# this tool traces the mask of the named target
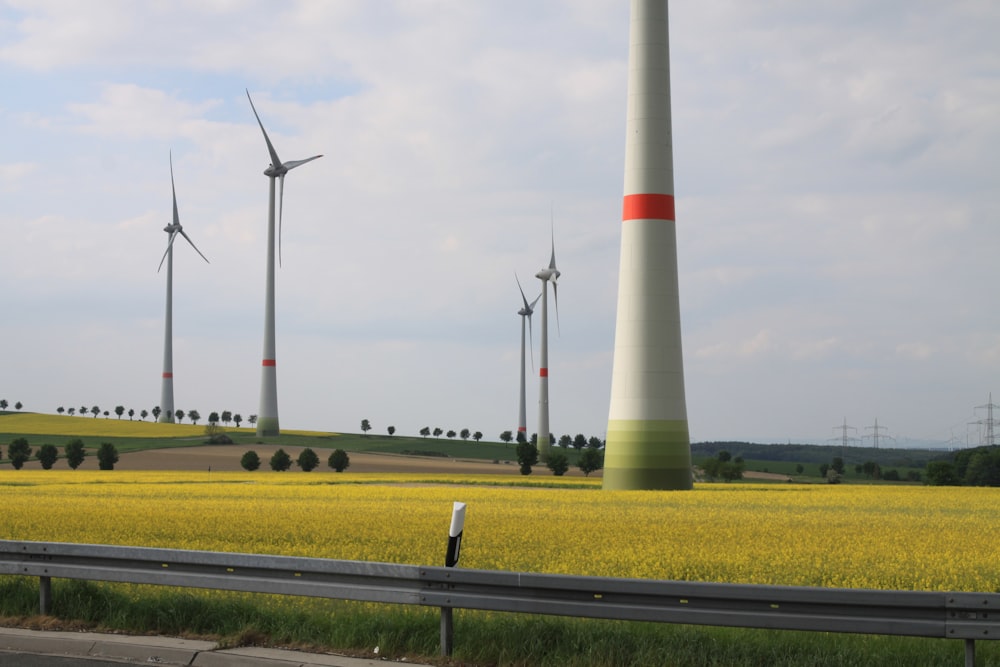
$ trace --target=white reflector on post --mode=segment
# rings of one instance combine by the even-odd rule
[[[453,507],[453,511],[449,534],[448,546],[446,556],[446,567],[452,567],[456,565],[459,559],[460,553],[462,535],[464,530],[464,524],[466,508],[466,503],[454,502]]]

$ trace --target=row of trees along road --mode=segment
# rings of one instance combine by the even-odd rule
[[[9,405],[7,399],[0,399],[0,410],[6,410]],[[19,400],[14,404],[14,408],[18,411],[22,409],[23,405]]]
[[[310,448],[304,448],[295,462],[304,472],[310,472],[320,465],[320,460],[317,454]],[[292,463],[291,456],[283,449],[278,449],[271,457],[269,463],[272,470],[280,472],[289,470]],[[335,449],[329,457],[327,462],[328,466],[338,472],[343,472],[350,464],[348,453],[341,449]],[[255,451],[251,450],[244,453],[241,459],[241,466],[248,471],[254,471],[260,468],[261,462],[259,455]]]
[[[7,447],[7,457],[15,470],[20,470],[26,462],[30,460],[33,451],[26,438],[21,437],[14,439]],[[81,439],[74,439],[64,446],[64,456],[70,468],[75,470],[82,464],[86,456],[84,444]],[[97,453],[98,465],[101,470],[112,470],[119,459],[116,447],[111,443],[104,442],[99,446]],[[42,444],[38,449],[36,457],[44,470],[52,469],[59,457],[58,449],[53,444]]]
[[[214,411],[209,414],[208,423],[215,424],[221,422],[227,425],[233,421],[238,429],[244,420],[241,414],[225,410],[220,413]],[[185,411],[180,408],[173,413],[179,424],[186,416],[195,426],[202,417],[198,410]],[[88,408],[82,405],[79,409],[79,415],[83,416],[89,413],[95,418],[102,414],[105,418],[109,418],[111,411],[106,410],[102,411],[99,406],[95,405]],[[159,406],[154,406],[151,411],[141,410],[138,414],[143,421],[151,415],[155,422],[163,412]],[[127,409],[120,405],[115,407],[113,411],[117,418],[121,419],[123,415],[127,414],[131,422],[137,412],[131,408]],[[56,411],[59,415],[66,414],[73,416],[77,414],[77,409],[73,407],[67,408],[59,406]],[[257,415],[251,415],[246,420],[249,424],[254,425],[257,419]]]

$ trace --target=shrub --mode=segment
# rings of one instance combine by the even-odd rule
[[[273,471],[287,471],[291,465],[291,457],[282,449],[278,449],[270,459],[270,466]]]
[[[549,454],[546,464],[548,468],[552,471],[555,476],[561,476],[565,474],[569,468],[569,462],[566,453],[560,450],[552,450]]]
[[[37,457],[43,469],[48,470],[52,468],[58,457],[58,450],[53,444],[44,444],[38,449]]]
[[[100,445],[97,454],[98,462],[100,470],[113,470],[115,464],[120,459],[116,447],[111,443],[105,442]]]
[[[530,442],[522,441],[517,445],[516,452],[521,474],[528,475],[532,472],[531,467],[538,462],[538,451],[536,446]]]
[[[32,450],[26,438],[20,437],[13,440],[8,446],[8,456],[14,469],[22,469],[23,465],[30,457]]]
[[[587,447],[581,454],[578,461],[578,468],[588,477],[590,473],[603,468],[604,460],[604,455],[601,450],[591,447]]]
[[[330,456],[328,460],[328,466],[338,472],[342,472],[350,465],[348,453],[341,449],[335,449]]]
[[[254,450],[250,450],[245,452],[241,459],[241,467],[248,471],[254,471],[259,468],[261,463],[259,455]]]
[[[298,457],[296,461],[297,465],[305,472],[313,471],[320,463],[318,455],[310,448],[305,448]]]
[[[84,444],[81,439],[77,438],[72,440],[63,448],[67,459],[67,462],[71,469],[77,469],[82,463],[86,455]]]

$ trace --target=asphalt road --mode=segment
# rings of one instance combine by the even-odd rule
[[[61,657],[37,655],[21,653],[0,652],[0,667],[120,667],[124,663],[74,657]]]

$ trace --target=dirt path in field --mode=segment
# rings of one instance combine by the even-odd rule
[[[240,461],[245,451],[254,450],[262,460],[261,469],[267,470],[269,458],[280,448],[276,445],[208,445],[204,446],[151,450],[122,454],[114,469],[122,470],[242,471]],[[349,452],[350,465],[346,472],[371,472],[491,474],[519,475],[519,469],[515,460],[497,463],[484,460],[460,459],[363,452]],[[321,461],[318,471],[331,471],[326,462],[333,449],[314,448]],[[304,447],[284,447],[293,460],[291,471],[299,471],[294,461]],[[535,465],[531,475],[552,475],[544,466]],[[565,476],[570,477],[583,476],[578,468],[571,468]],[[601,477],[598,473],[592,473],[590,477]]]

